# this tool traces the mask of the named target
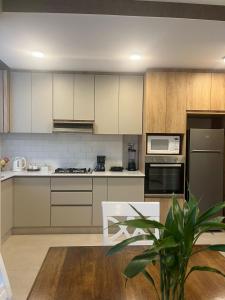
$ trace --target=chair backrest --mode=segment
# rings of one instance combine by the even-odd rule
[[[117,225],[118,231],[111,233],[109,231],[109,223],[117,223],[120,221],[117,217],[122,217],[127,220],[132,219],[139,217],[138,213],[130,206],[130,204],[134,206],[138,211],[148,219],[158,221],[160,220],[160,202],[114,202],[102,201],[103,219],[103,230],[104,244],[110,245],[120,241],[125,238],[133,237],[134,236],[146,233],[141,229],[135,229],[131,234],[128,230],[128,226],[122,225]],[[147,245],[152,244],[152,241],[147,240],[143,240],[132,244],[133,245],[137,244],[140,245]],[[155,229],[153,233],[159,239],[159,230]]]
[[[0,256],[0,300],[11,300],[12,298],[12,293],[10,285],[7,274],[3,260],[1,253]]]

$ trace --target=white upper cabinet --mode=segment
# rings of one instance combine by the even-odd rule
[[[31,132],[31,72],[11,72],[10,89],[10,97],[11,101],[10,110],[10,132],[20,132],[22,133]]]
[[[73,120],[74,110],[74,75],[72,74],[53,74],[53,119],[60,120]]]
[[[85,75],[77,74],[75,75],[74,88],[74,120],[94,120],[94,75]]]
[[[142,124],[143,102],[143,76],[128,76],[122,75],[120,76],[119,101],[119,134],[133,134],[138,135],[142,134]]]
[[[3,106],[4,108],[3,94],[4,96],[3,85],[3,71],[0,70],[0,133],[3,133],[4,129],[4,109]]]
[[[52,131],[52,73],[37,73],[32,73],[32,132],[37,133],[51,133]]]
[[[119,76],[111,75],[96,75],[95,78],[95,133],[100,134],[118,134],[118,116],[119,80]]]

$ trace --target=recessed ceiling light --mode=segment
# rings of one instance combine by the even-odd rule
[[[131,55],[130,54],[130,59],[133,60],[140,60],[141,59],[141,55],[136,53],[135,53]]]
[[[31,53],[33,57],[39,58],[43,58],[44,57],[44,53],[43,53],[39,51],[34,51]]]

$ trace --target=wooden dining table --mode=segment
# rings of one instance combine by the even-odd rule
[[[106,256],[109,247],[103,246],[80,246],[78,247],[53,247],[49,249],[45,259],[35,281],[27,299],[32,300],[156,300],[157,298],[153,288],[142,274],[128,281],[126,285],[122,272],[129,261],[136,255],[146,248],[143,246],[130,246],[121,252],[113,256]],[[191,274],[186,283],[185,294],[187,300],[225,300],[225,278],[214,273],[196,271]],[[217,268],[225,273],[225,257],[217,252],[208,252],[200,252],[191,257],[189,267],[196,265],[205,265]],[[151,266],[149,269],[155,280],[157,285],[159,285],[159,271],[157,266]]]

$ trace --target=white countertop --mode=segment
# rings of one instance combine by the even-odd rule
[[[129,171],[125,170],[121,172],[113,172],[109,171],[101,172],[95,172],[84,174],[70,174],[66,173],[62,174],[56,174],[53,172],[40,172],[42,171],[35,172],[29,171],[31,172],[25,171],[20,172],[6,171],[0,172],[1,180],[2,181],[15,177],[142,177],[146,176],[142,172],[138,171]]]

